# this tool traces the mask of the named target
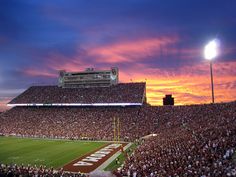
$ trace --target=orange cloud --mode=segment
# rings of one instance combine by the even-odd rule
[[[183,67],[178,71],[173,70],[168,71],[163,71],[159,69],[152,69],[148,68],[144,65],[138,64],[132,67],[127,70],[120,73],[122,81],[126,82],[130,82],[131,77],[133,81],[147,81],[147,100],[150,104],[155,105],[162,105],[162,99],[165,94],[172,94],[175,98],[175,102],[177,105],[192,104],[196,104],[211,103],[211,87],[210,82],[209,63],[201,62],[200,64],[192,66],[187,66]],[[221,63],[215,63],[214,68],[214,84],[215,98],[216,102],[224,102],[236,100],[236,75],[234,69],[236,66],[236,62],[225,62]]]
[[[54,70],[60,70],[64,69],[68,71],[75,71],[82,70],[85,68],[96,66],[107,65],[108,67],[122,64],[127,64],[129,65],[134,63],[136,64],[139,62],[148,62],[150,56],[151,58],[156,57],[158,61],[158,59],[163,59],[163,56],[168,55],[176,56],[177,55],[181,55],[180,57],[184,59],[186,58],[190,59],[199,55],[199,49],[176,49],[174,46],[179,42],[179,38],[175,36],[167,36],[169,37],[149,38],[127,41],[121,41],[113,43],[114,44],[95,46],[89,46],[91,47],[84,50],[86,51],[81,57],[81,46],[79,46],[76,55],[69,58],[59,53],[51,53],[46,64],[47,67]]]
[[[142,39],[134,41],[128,41],[124,42],[124,41],[113,44],[103,46],[94,48],[89,51],[89,55],[96,56],[96,62],[110,63],[114,64],[115,63],[129,62],[133,62],[134,57],[137,61],[144,58],[145,57],[150,56],[160,52],[166,47],[171,44],[177,43],[178,39],[177,37],[163,37],[159,38],[154,38]]]

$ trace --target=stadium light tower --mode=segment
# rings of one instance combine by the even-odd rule
[[[212,98],[212,103],[214,103],[214,90],[213,75],[212,66],[213,62],[212,62],[215,57],[217,57],[218,53],[219,41],[216,39],[215,39],[211,41],[205,46],[204,51],[204,53],[205,59],[210,61],[210,66],[211,82]]]

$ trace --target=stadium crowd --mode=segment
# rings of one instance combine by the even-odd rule
[[[208,105],[191,106],[169,107],[163,109],[167,109],[166,112],[158,115],[159,119],[159,127],[156,131],[157,135],[144,141],[126,161],[123,167],[120,171],[121,174],[127,176],[172,176],[186,177],[191,176],[209,177],[236,176],[236,165],[232,159],[236,149],[236,102],[231,103]]]
[[[87,175],[79,173],[75,173],[65,172],[61,169],[62,170],[55,170],[52,168],[49,169],[44,166],[40,166],[40,167],[28,165],[27,166],[21,165],[19,165],[19,166],[15,164],[13,165],[9,165],[1,164],[0,162],[0,177],[37,177],[41,176],[46,177],[53,177],[51,176],[58,177],[87,177]]]
[[[132,155],[128,157],[123,167],[119,172],[121,175],[134,177],[149,176],[184,176],[198,176],[203,177],[214,176],[218,177],[225,176],[236,176],[236,166],[232,159],[235,153],[236,143],[236,102],[204,105],[188,106],[174,106],[158,107],[145,105],[141,107],[129,107],[121,108],[113,107],[86,107],[82,108],[54,107],[16,107],[4,113],[0,116],[0,133],[4,135],[11,135],[27,137],[85,139],[113,140],[113,130],[112,125],[114,117],[120,118],[121,126],[121,139],[131,141],[142,137],[149,134],[155,133],[155,136],[143,139],[141,145],[136,149]]]
[[[154,132],[155,130],[155,120],[146,116],[142,113],[144,109],[139,107],[124,108],[92,107],[83,108],[69,107],[15,107],[4,113],[1,117],[0,133],[7,135],[11,135],[25,137],[46,138],[79,139],[102,140],[113,140],[113,118],[120,118],[121,130],[120,132],[122,140],[130,141]]]
[[[81,103],[85,104],[98,103],[142,103],[144,95],[145,83],[121,83],[110,87],[82,88],[63,88],[56,86],[33,86],[31,87],[11,101],[10,104],[25,103],[30,103],[34,104],[39,103],[47,104],[56,103]]]

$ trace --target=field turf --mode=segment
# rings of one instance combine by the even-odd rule
[[[60,140],[38,139],[25,138],[7,137],[0,137],[0,163],[9,164],[11,163],[21,165],[21,164],[28,165],[28,164],[33,165],[45,165],[49,168],[51,167],[58,168],[63,166],[67,163],[89,152],[99,148],[107,143],[103,142],[83,141]]]

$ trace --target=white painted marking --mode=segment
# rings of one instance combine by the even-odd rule
[[[103,154],[96,153],[89,155],[92,157],[101,157],[99,158],[104,157],[107,155]]]
[[[81,160],[83,161],[96,162],[97,162],[102,158],[96,157],[91,157],[89,156],[84,159]]]
[[[103,158],[104,158],[109,154],[115,149],[116,149],[122,145],[123,144],[111,144],[107,146],[92,154],[88,156],[83,159],[81,160],[83,161],[79,161],[72,165],[75,166],[90,166],[94,164],[92,162],[96,163],[97,162]],[[90,162],[92,163],[87,163]]]
[[[78,163],[73,164],[73,166],[92,166],[94,164],[92,163],[81,161],[76,162]]]

